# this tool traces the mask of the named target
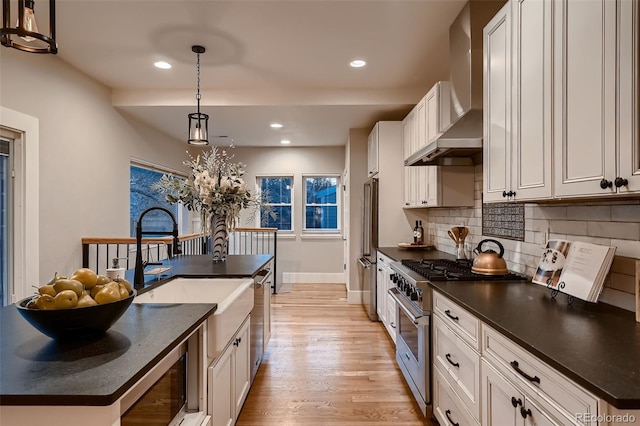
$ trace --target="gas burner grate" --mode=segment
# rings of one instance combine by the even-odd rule
[[[526,280],[527,278],[519,274],[511,273],[500,275],[485,275],[472,272],[472,260],[432,259],[423,259],[421,260],[402,260],[401,263],[406,267],[431,281],[503,281]]]

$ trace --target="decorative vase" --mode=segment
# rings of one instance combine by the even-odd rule
[[[215,262],[222,262],[226,260],[228,252],[228,240],[227,219],[227,215],[212,215],[210,224],[211,240],[211,245],[213,260]]]

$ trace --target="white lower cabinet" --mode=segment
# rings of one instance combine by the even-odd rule
[[[540,426],[551,425],[559,426],[573,424],[578,424],[573,420],[563,415],[550,403],[537,401],[517,388],[508,380],[494,369],[490,364],[482,360],[482,392],[483,408],[482,425],[508,426],[513,425],[536,425]]]
[[[209,400],[209,413],[212,418],[212,426],[227,426],[235,424],[250,387],[250,349],[249,316],[245,321],[221,355],[215,360],[209,368],[208,394]]]
[[[388,294],[388,290],[394,285],[391,279],[393,272],[390,266],[392,259],[380,252],[377,252],[377,281],[376,285],[377,291],[377,312],[380,319],[395,344],[396,338],[396,304],[392,297]]]
[[[433,374],[433,412],[440,425],[463,426],[474,426],[480,424],[466,408],[464,404],[447,381],[439,370],[434,369]],[[495,426],[503,426],[500,423]]]

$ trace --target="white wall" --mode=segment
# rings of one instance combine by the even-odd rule
[[[0,48],[0,104],[4,107],[35,117],[39,120],[40,160],[39,233],[40,283],[44,282],[57,271],[62,274],[70,273],[81,264],[81,238],[87,236],[127,236],[129,232],[129,167],[131,158],[135,157],[177,169],[181,168],[186,145],[153,130],[122,115],[112,107],[110,90],[65,63],[56,56],[30,54],[12,49]]]
[[[241,161],[247,166],[245,180],[250,187],[255,185],[256,175],[293,175],[293,216],[294,234],[289,236],[278,234],[278,279],[291,279],[298,281],[335,282],[336,274],[343,274],[343,247],[342,234],[329,237],[313,237],[302,235],[303,219],[303,174],[331,174],[340,176],[344,170],[345,162],[345,146],[333,146],[331,147],[300,147],[248,148],[238,147],[232,150],[234,154],[234,161]],[[259,226],[246,210],[241,217],[240,226]]]

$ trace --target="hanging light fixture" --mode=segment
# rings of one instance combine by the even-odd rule
[[[208,123],[209,115],[200,112],[200,101],[201,97],[200,92],[200,54],[205,53],[205,48],[198,45],[192,46],[192,51],[197,54],[197,93],[196,97],[197,103],[197,112],[189,114],[189,136],[188,143],[194,145],[208,145]]]
[[[47,53],[56,54],[58,50],[57,43],[55,39],[55,0],[49,0],[49,28],[50,32],[49,36],[39,33],[35,12],[35,0],[17,0],[17,7],[18,15],[15,27],[11,25],[10,0],[2,0],[3,9],[2,13],[3,19],[3,26],[0,30],[0,43],[4,46],[11,47],[28,52],[35,53]]]

